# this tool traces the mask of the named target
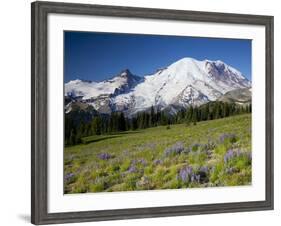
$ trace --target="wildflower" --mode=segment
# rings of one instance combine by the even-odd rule
[[[236,156],[236,153],[231,149],[229,149],[224,156],[224,162],[226,163],[230,161],[230,160]]]
[[[99,155],[98,153],[98,158],[102,160],[107,160],[113,157],[109,154],[107,153],[100,153]]]
[[[188,166],[181,169],[177,176],[177,179],[180,180],[185,183],[191,182],[192,183],[198,183],[207,182],[208,180],[207,175],[209,168],[205,166],[201,167],[198,171],[192,170],[194,169],[190,166]]]
[[[138,160],[138,163],[140,163],[145,166],[147,165],[147,161],[145,159],[142,159]]]
[[[193,168],[191,166],[187,166],[189,167],[182,168],[179,173],[177,177],[180,180],[184,182],[189,182],[194,174],[193,173]]]
[[[173,155],[180,154],[185,150],[183,142],[178,142],[176,143],[172,146],[165,149],[164,151],[164,155],[167,156]]]
[[[157,165],[162,164],[163,161],[159,159],[157,159],[153,161],[153,164]]]
[[[137,169],[135,165],[131,165],[128,170],[127,172],[129,173],[133,173],[137,172]]]
[[[222,144],[223,143],[227,140],[228,140],[232,143],[235,143],[237,140],[237,138],[235,134],[232,134],[224,133],[220,135],[219,140]]]
[[[73,173],[69,173],[65,175],[65,178],[66,182],[70,183],[68,182],[72,181],[73,177],[74,179],[75,174]]]
[[[207,174],[209,170],[207,166],[202,166],[201,168],[200,166],[199,172],[201,172]]]

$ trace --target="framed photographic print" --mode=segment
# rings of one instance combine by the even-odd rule
[[[218,13],[65,3],[47,2],[33,2],[32,7],[32,224],[43,224],[186,215],[273,209],[273,17],[267,16]]]

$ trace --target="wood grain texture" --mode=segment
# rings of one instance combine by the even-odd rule
[[[237,14],[214,13],[194,11],[190,11],[159,9],[96,5],[67,3],[45,2],[33,2],[31,6],[31,49],[31,97],[32,101],[31,112],[31,140],[31,160],[32,164],[31,169],[31,220],[33,224],[45,224],[113,220],[139,218],[160,217],[201,214],[223,213],[232,212],[266,210],[273,210],[273,119],[273,17],[268,16]],[[157,19],[190,21],[205,22],[239,24],[260,25],[265,26],[266,30],[266,117],[266,145],[265,149],[266,153],[266,201],[232,203],[178,206],[145,208],[92,211],[57,213],[48,213],[47,202],[48,195],[47,184],[47,152],[48,148],[47,135],[48,126],[47,103],[47,36],[47,15],[51,13],[85,15],[95,15],[119,17]]]

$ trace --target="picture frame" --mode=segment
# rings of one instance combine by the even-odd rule
[[[199,214],[207,214],[266,210],[272,210],[274,205],[273,184],[273,127],[274,123],[273,112],[273,40],[273,24],[274,18],[269,16],[206,12],[160,9],[127,7],[83,4],[50,2],[44,2],[36,1],[31,4],[31,56],[31,67],[32,71],[31,76],[31,100],[32,123],[31,174],[31,223],[36,224],[71,223],[78,222],[114,220],[157,217],[179,216]],[[49,27],[48,16],[51,14],[61,15],[88,16],[98,16],[116,18],[134,18],[150,20],[175,21],[185,21],[203,23],[246,25],[255,26],[262,26],[265,30],[265,85],[265,145],[264,149],[265,157],[265,200],[234,202],[168,206],[160,206],[137,208],[108,209],[104,210],[70,211],[50,213],[48,209],[49,192],[50,188],[49,185],[48,164],[51,164],[48,152],[49,144],[48,133],[49,135],[49,122],[48,109],[52,104],[48,99],[48,93],[53,88],[48,86],[48,69],[49,71],[48,44]]]

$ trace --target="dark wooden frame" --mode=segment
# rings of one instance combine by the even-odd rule
[[[31,174],[32,178],[31,187],[31,220],[33,224],[44,224],[111,220],[140,218],[176,216],[198,214],[225,213],[230,212],[268,210],[273,209],[273,133],[273,42],[273,16],[268,16],[218,13],[161,9],[141,8],[112,6],[48,2],[33,2],[31,6],[32,48],[31,66],[32,70],[32,90],[31,94],[32,98],[31,110],[32,114],[32,129]],[[266,201],[257,201],[233,203],[176,206],[145,208],[125,209],[94,211],[73,212],[59,213],[48,213],[47,208],[47,145],[48,147],[47,138],[48,121],[47,112],[47,45],[47,17],[49,13],[84,15],[95,15],[119,17],[158,19],[206,22],[238,24],[261,25],[265,27],[266,43],[266,104],[265,108],[266,114],[266,145],[265,149],[266,153],[266,195]]]

